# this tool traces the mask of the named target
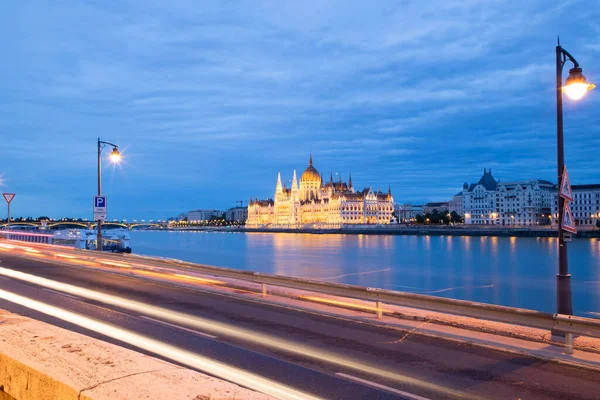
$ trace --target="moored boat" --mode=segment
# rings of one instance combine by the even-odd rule
[[[40,243],[60,245],[73,247],[81,249],[97,250],[97,231],[84,229],[69,229],[54,231],[49,231],[12,229],[9,231],[3,231],[3,236],[8,239],[34,243]],[[107,251],[119,253],[131,253],[129,230],[122,229],[110,229],[102,231],[102,245],[103,251]]]

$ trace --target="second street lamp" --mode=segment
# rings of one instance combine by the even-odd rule
[[[558,216],[559,270],[557,276],[557,312],[560,314],[572,315],[571,276],[568,271],[567,244],[564,239],[563,218],[565,199],[560,196],[564,166],[563,123],[562,92],[566,93],[572,100],[580,100],[588,91],[593,89],[595,85],[588,82],[583,74],[579,64],[569,52],[562,48],[559,42],[556,48],[556,88],[557,110],[557,156],[558,178]],[[566,81],[565,86],[562,85],[562,71],[564,66],[567,61],[571,61],[574,66],[569,72],[569,76]]]
[[[101,182],[101,153],[103,148],[107,145],[113,146],[113,150],[109,156],[110,160],[114,163],[120,162],[121,158],[121,155],[116,144],[110,143],[111,142],[102,141],[98,138],[97,146],[98,152],[98,157],[97,161],[98,169],[97,173],[98,183],[98,196],[101,196],[102,189]],[[96,250],[101,251],[103,250],[102,233],[102,219],[97,219],[97,237]]]

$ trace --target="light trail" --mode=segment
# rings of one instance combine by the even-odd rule
[[[347,379],[362,383],[366,385],[371,386],[400,395],[406,398],[413,400],[430,400],[430,399],[410,393],[392,388],[388,386],[383,385],[367,380],[361,378],[346,374],[337,372],[336,375]]]
[[[54,253],[53,255],[57,257],[59,257],[69,259],[76,259],[76,257],[71,255],[60,253]]]
[[[126,268],[132,268],[131,265],[123,263],[111,261],[101,260],[103,261],[98,261],[102,264],[119,267]]]
[[[187,280],[200,283],[213,284],[225,284],[225,282],[211,279],[197,277],[189,275],[177,274],[172,275],[179,278],[180,278],[184,280]]]
[[[360,304],[349,302],[347,302],[326,298],[311,296],[303,296],[298,297],[302,299],[331,305],[349,307],[364,310],[373,311],[377,311],[376,307]],[[389,310],[381,310],[384,312],[389,312]]]
[[[262,377],[194,353],[182,349],[122,328],[53,306],[0,289],[0,298],[90,330],[180,363],[263,393],[273,396],[279,399],[286,400],[318,399],[318,398]]]
[[[0,251],[9,251],[14,252],[17,256],[20,250],[24,251],[28,256],[35,256],[41,258],[49,258],[47,259],[58,258],[62,262],[72,264],[82,265],[97,268],[101,268],[104,266],[130,269],[132,274],[136,275],[152,277],[165,281],[184,282],[190,284],[217,285],[225,285],[226,282],[214,279],[205,278],[173,272],[172,273],[148,271],[147,268],[154,268],[148,265],[132,262],[127,263],[109,260],[101,260],[89,261],[87,257],[81,258],[79,254],[75,253],[67,254],[66,251],[73,250],[62,246],[55,246],[51,245],[54,249],[58,248],[64,251],[60,253],[49,251],[43,253],[29,246],[23,246],[19,241],[19,244],[4,243],[0,241]],[[41,244],[28,242],[28,245],[39,245]],[[257,292],[248,292],[254,294]]]
[[[417,386],[429,390],[460,398],[475,399],[477,398],[463,392],[385,370],[343,357],[333,353],[269,335],[255,332],[227,324],[162,308],[131,300],[43,278],[6,268],[0,267],[0,275],[6,276],[74,295],[132,311],[158,319],[165,320],[177,325],[182,325],[203,331],[207,331],[221,336],[225,336],[277,349],[286,352],[332,364],[364,373],[377,376],[394,381],[398,383]]]

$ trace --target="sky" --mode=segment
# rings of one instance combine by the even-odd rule
[[[477,182],[487,167],[497,180],[544,179],[556,182],[555,47],[559,33],[562,45],[577,59],[589,81],[600,83],[600,9],[588,0],[382,1],[158,1],[7,1],[2,3],[0,35],[3,39],[0,61],[0,191],[17,193],[11,205],[11,216],[92,217],[92,198],[97,189],[97,138],[118,144],[124,160],[118,167],[107,162],[111,147],[103,149],[103,194],[108,195],[108,218],[164,219],[193,209],[226,209],[250,198],[273,197],[278,171],[288,183],[295,168],[300,176],[312,151],[314,165],[325,178],[352,175],[354,187],[391,188],[396,203],[418,203],[449,200],[467,182]],[[594,90],[580,102],[564,101],[565,157],[572,184],[600,183],[600,89]],[[0,217],[5,218],[6,210],[0,205]]]

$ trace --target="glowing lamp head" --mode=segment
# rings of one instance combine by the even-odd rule
[[[588,91],[594,89],[595,85],[587,81],[585,77],[582,73],[582,69],[578,67],[570,69],[569,76],[566,80],[566,82],[562,89],[563,92],[567,94],[568,97],[574,100],[578,100],[582,98]]]
[[[114,147],[113,150],[109,156],[110,160],[114,163],[116,163],[120,162],[121,158],[121,155],[117,147]]]

